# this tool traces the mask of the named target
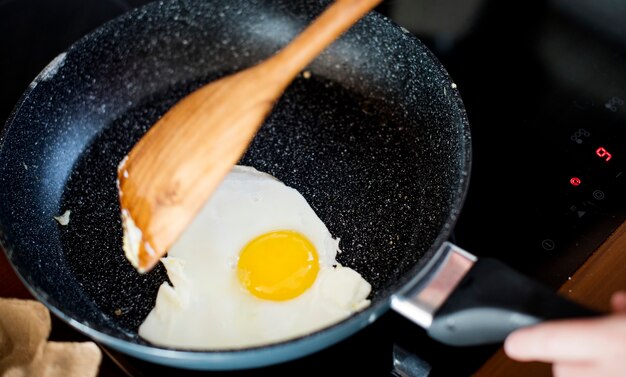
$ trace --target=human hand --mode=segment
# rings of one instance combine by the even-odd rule
[[[614,313],[596,318],[550,321],[515,331],[507,337],[504,346],[505,353],[513,359],[520,361],[537,361],[553,363],[553,373],[555,377],[580,377],[599,376],[603,377],[626,376],[626,291],[614,293],[610,302]]]

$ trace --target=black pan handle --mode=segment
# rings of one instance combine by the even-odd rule
[[[430,336],[445,344],[460,346],[489,344],[503,341],[507,335],[519,328],[535,324],[545,320],[597,316],[599,313],[579,305],[560,296],[545,286],[523,275],[497,260],[488,258],[479,258],[439,309],[434,314],[432,323],[428,330]]]

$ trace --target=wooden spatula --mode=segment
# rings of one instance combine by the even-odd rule
[[[278,99],[294,78],[323,50],[382,0],[338,0],[332,4],[309,26],[287,46],[272,57],[257,65],[203,86],[182,99],[159,120],[134,147],[118,167],[118,183],[124,233],[124,250],[129,261],[141,272],[150,270],[189,224],[227,173],[240,158]]]

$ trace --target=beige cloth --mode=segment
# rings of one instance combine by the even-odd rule
[[[46,307],[36,300],[27,300],[0,298],[0,377],[95,377],[98,373],[102,358],[101,351],[94,342],[51,342],[47,341],[51,328],[51,321],[49,312]]]

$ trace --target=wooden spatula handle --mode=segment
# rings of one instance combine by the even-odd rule
[[[381,0],[338,0],[332,4],[300,34],[288,45],[278,53],[275,57],[271,59],[275,63],[276,67],[280,67],[284,76],[290,79],[294,77],[301,71],[330,44],[373,8],[383,1]]]
[[[275,103],[296,75],[303,69],[326,47],[382,0],[339,0],[331,5],[289,45],[271,58],[257,65],[203,86],[180,101],[161,118],[133,148],[119,167],[118,178],[125,238],[125,250],[130,261],[141,271],[150,270],[189,224],[233,165],[239,160]]]

